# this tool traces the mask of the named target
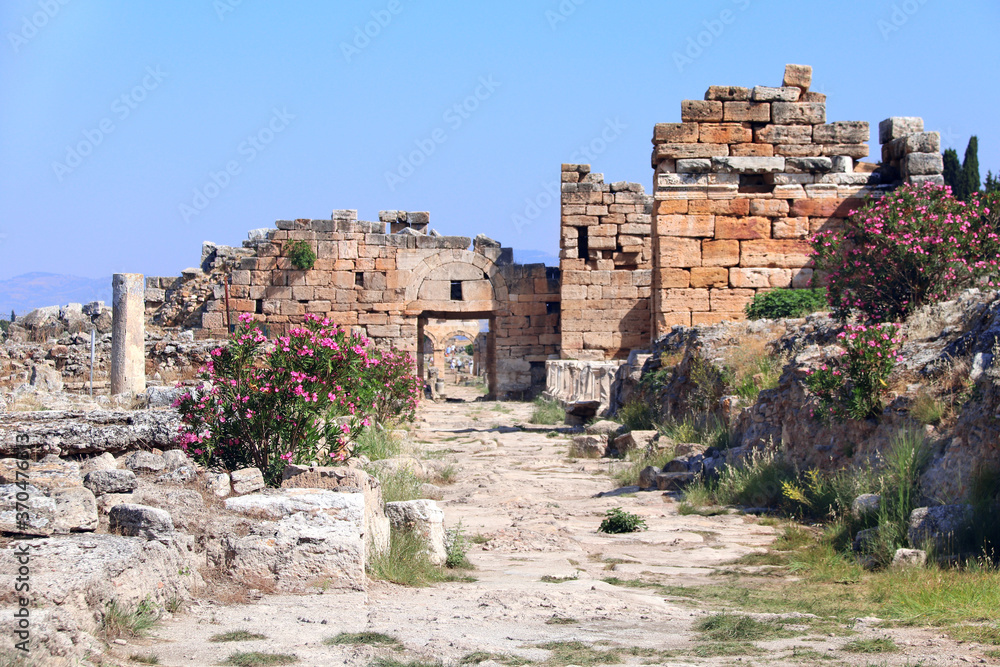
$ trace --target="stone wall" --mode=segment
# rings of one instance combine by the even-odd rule
[[[429,215],[425,212],[382,211],[378,222],[359,221],[354,210],[337,210],[329,220],[278,220],[275,229],[253,231],[252,253],[241,258],[230,274],[229,307],[232,323],[240,313],[250,313],[274,335],[280,335],[312,313],[363,333],[380,345],[417,353],[418,330],[428,319],[487,319],[490,323],[486,367],[492,390],[503,396],[532,394],[544,385],[544,361],[559,352],[559,271],[540,265],[513,265],[511,250],[482,235],[474,239],[428,233]],[[224,286],[217,283],[201,314],[201,335],[223,337],[227,333]],[[284,248],[291,241],[306,241],[318,256],[312,269],[296,269]]]
[[[631,349],[646,346],[650,337],[650,302],[653,254],[650,237],[650,226],[653,198],[645,194],[642,185],[627,182],[604,183],[603,174],[591,173],[589,165],[563,164],[562,171],[560,265],[562,273],[562,313],[561,354],[563,358],[583,360],[624,359]]]
[[[681,123],[660,123],[654,128],[652,162],[654,171],[652,338],[662,336],[672,325],[697,325],[744,318],[743,309],[759,290],[782,287],[806,287],[812,284],[809,237],[817,231],[836,227],[869,195],[892,190],[901,180],[942,182],[939,134],[924,132],[920,118],[892,118],[880,123],[880,138],[887,161],[883,166],[859,161],[868,155],[869,126],[865,121],[826,122],[826,96],[810,91],[811,67],[788,65],[781,87],[710,86],[703,100],[686,100],[681,103]]]

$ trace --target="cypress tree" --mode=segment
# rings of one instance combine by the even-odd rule
[[[943,154],[943,177],[946,185],[952,187],[952,193],[957,196],[958,181],[962,171],[962,168],[958,158],[957,151],[952,148],[947,148]]]
[[[983,191],[989,193],[1000,191],[1000,177],[994,177],[991,171],[988,171],[984,184]]]
[[[970,139],[966,149],[962,167],[962,174],[959,180],[962,191],[961,199],[967,200],[971,194],[980,190],[981,183],[980,179],[978,157],[978,141],[977,136],[973,135]]]

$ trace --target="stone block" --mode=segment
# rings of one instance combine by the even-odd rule
[[[664,491],[677,491],[682,490],[693,482],[696,476],[694,473],[687,472],[665,473],[661,472],[656,477],[657,489]]]
[[[660,239],[660,260],[662,266],[677,268],[686,268],[701,266],[701,240],[694,238],[665,237]]]
[[[848,217],[851,211],[859,209],[863,204],[863,200],[856,198],[841,199],[837,198],[805,198],[792,201],[789,213],[791,217],[819,217],[828,218],[833,217],[844,218]]]
[[[864,143],[870,141],[870,128],[868,122],[862,121],[840,121],[831,123],[813,126],[813,142],[823,144],[851,144]]]
[[[608,440],[606,435],[581,435],[573,438],[570,448],[570,456],[582,458],[600,458],[606,456],[608,445]]]
[[[752,289],[712,289],[710,293],[711,310],[723,312],[743,312],[746,305],[752,301],[756,292]]]
[[[803,91],[807,91],[811,84],[812,71],[812,67],[807,65],[787,64],[785,70],[782,83],[783,87],[796,87]]]
[[[659,273],[659,285],[663,288],[686,288],[690,286],[690,270],[671,268],[662,268]],[[737,261],[734,263],[738,263],[738,248],[737,251]]]
[[[749,199],[743,198],[728,198],[726,199],[698,200],[691,201],[688,212],[692,214],[711,214],[734,215],[738,216],[749,214]]]
[[[444,514],[435,501],[427,499],[391,502],[385,504],[385,512],[393,531],[413,531],[422,537],[426,543],[428,556],[433,564],[440,565],[444,564],[447,557],[445,543]]]
[[[147,540],[168,540],[174,537],[175,529],[170,513],[162,509],[131,503],[122,503],[111,508],[108,514],[109,518],[109,532],[117,533],[126,536],[141,537]]]
[[[124,459],[124,466],[131,471],[135,473],[157,473],[163,471],[166,465],[165,461],[161,455],[146,451],[137,451],[127,455]]]
[[[717,216],[715,220],[715,239],[721,240],[725,239],[742,240],[770,238],[771,225],[769,218],[756,216],[740,217]]]
[[[809,242],[804,240],[784,239],[761,239],[741,241],[741,267],[799,268],[807,266],[811,261],[811,246]]]
[[[692,143],[664,143],[654,146],[652,162],[654,167],[664,160],[668,159],[673,160],[687,158],[702,158],[728,155],[729,151],[728,145],[722,144]]]
[[[699,138],[699,127],[697,123],[659,123],[654,126],[653,144],[666,143],[688,143],[697,142]]]
[[[729,284],[735,288],[786,288],[791,285],[792,275],[792,269],[764,268],[743,268],[735,267],[729,269]]]
[[[825,173],[832,170],[832,160],[828,157],[790,157],[785,159],[786,168],[786,172],[791,174],[812,173]]]
[[[813,126],[809,125],[768,125],[758,128],[755,132],[755,141],[759,143],[780,144],[809,144],[812,140]]]
[[[702,265],[708,267],[722,267],[739,265],[740,255],[739,241],[735,240],[705,240],[702,244]],[[672,285],[662,285],[668,287]]]
[[[943,160],[942,153],[910,153],[905,156],[903,163],[903,172],[904,176],[915,175],[928,175],[941,174],[943,171]]]
[[[681,105],[681,118],[683,122],[721,122],[723,119],[723,101],[682,100]]]
[[[752,199],[750,202],[750,214],[753,216],[775,217],[787,215],[790,206],[786,200],[778,199]]]
[[[941,153],[940,133],[936,132],[920,132],[912,134],[906,136],[904,140],[905,144],[904,148],[906,153]]]
[[[795,102],[772,102],[772,122],[779,124],[806,124],[811,125],[822,124],[826,122],[826,107],[824,103],[810,102],[803,103]]]
[[[676,171],[679,173],[707,173],[711,171],[712,165],[711,160],[707,158],[694,158],[690,159],[678,159],[676,162]]]
[[[839,155],[848,156],[856,160],[863,159],[869,155],[869,147],[863,143],[861,144],[825,144],[821,146],[821,154],[825,156],[837,156]]]
[[[810,268],[803,268],[801,269],[793,270],[792,281],[792,288],[801,289],[812,287],[812,282],[814,271]]]
[[[839,155],[837,156],[831,156],[831,171],[834,173],[852,173],[854,170],[854,159],[848,156]]]
[[[760,174],[780,172],[784,171],[785,159],[780,157],[712,157],[713,168],[717,171],[723,173],[752,174]]]
[[[752,89],[751,100],[757,102],[780,102],[791,103],[795,102],[800,98],[801,90],[796,87],[778,87],[756,86]]]
[[[745,101],[750,99],[751,90],[749,88],[737,86],[716,86],[714,85],[709,87],[705,95],[705,100],[710,100],[727,102],[732,101]]]
[[[730,155],[742,157],[749,156],[770,157],[774,155],[774,149],[773,145],[764,143],[745,143],[743,144],[735,144],[730,146]]]
[[[898,139],[914,133],[920,133],[924,131],[924,123],[922,118],[918,117],[891,117],[884,120],[879,123],[879,140],[880,144],[886,144],[894,139]]]
[[[723,288],[729,286],[729,270],[723,267],[695,267],[691,269],[690,278],[690,286],[693,288],[701,288],[712,287]]]
[[[130,493],[138,487],[138,481],[135,475],[131,470],[123,469],[115,469],[113,470],[98,470],[90,472],[84,478],[83,485],[92,491],[95,496],[99,496],[110,493]]]
[[[0,485],[0,531],[17,534],[43,536],[95,530],[98,525],[97,503],[93,493],[82,486],[51,487],[47,488],[26,484],[22,480],[20,484],[16,483]]]
[[[773,239],[803,239],[809,236],[810,231],[809,218],[803,217],[778,217],[772,223],[771,233]]]
[[[723,116],[723,120],[727,122],[752,122],[765,123],[770,122],[771,116],[771,110],[770,103],[762,102],[733,101],[731,102],[724,102]]]
[[[263,489],[265,485],[262,473],[258,468],[252,467],[234,471],[230,474],[230,478],[233,492],[239,495],[251,494],[259,490]]]
[[[753,140],[753,134],[751,129],[739,123],[724,123],[720,124],[708,123],[702,123],[699,129],[699,142],[703,143],[724,144],[750,142]]]
[[[657,234],[668,236],[695,237],[711,237],[715,233],[714,216],[708,215],[678,215],[658,216],[656,226]]]
[[[686,289],[666,289],[661,300],[661,309],[664,311],[689,311],[710,310],[709,290],[704,288],[690,288]]]

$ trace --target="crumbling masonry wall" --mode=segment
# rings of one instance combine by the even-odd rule
[[[275,229],[253,232],[252,255],[241,258],[231,274],[229,309],[232,323],[239,313],[253,313],[255,320],[267,325],[271,335],[277,335],[304,321],[307,312],[323,316],[340,325],[360,331],[382,346],[393,346],[417,355],[418,328],[430,318],[489,319],[490,330],[486,365],[493,389],[501,396],[528,395],[544,385],[544,360],[558,354],[560,282],[558,270],[539,265],[513,265],[511,250],[486,237],[471,238],[428,234],[429,214],[422,212],[382,211],[379,222],[359,221],[354,210],[337,210],[329,220],[277,220]],[[216,285],[203,310],[200,335],[223,337],[228,333],[223,285]],[[286,255],[285,245],[292,241],[306,241],[318,256],[312,269],[297,270]]]
[[[605,183],[602,174],[591,173],[589,165],[563,164],[562,169],[560,264],[562,279],[562,313],[561,356],[565,359],[589,360],[624,359],[630,350],[648,345],[650,337],[650,304],[653,253],[650,236],[653,200],[638,183]]]

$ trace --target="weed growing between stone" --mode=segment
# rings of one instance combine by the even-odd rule
[[[461,520],[457,525],[447,530],[445,538],[446,556],[445,566],[449,568],[470,569],[473,567],[467,557],[468,543]]]
[[[646,523],[642,518],[635,514],[625,511],[622,508],[618,507],[607,511],[606,515],[598,529],[599,532],[609,533],[614,534],[635,532],[647,529]]]
[[[382,553],[374,554],[370,557],[367,570],[372,578],[385,580],[402,585],[419,587],[446,581],[476,581],[473,577],[460,573],[456,573],[434,565],[429,559],[426,541],[415,531],[396,531],[390,532],[390,547]]]
[[[421,488],[424,482],[409,467],[401,466],[397,468],[367,467],[367,472],[380,481],[382,490],[383,502],[391,502],[413,500],[426,497]]]
[[[638,485],[640,472],[649,465],[661,468],[674,458],[674,448],[670,447],[662,450],[646,451],[632,451],[627,454],[628,464],[614,472],[612,476],[619,487]]]
[[[403,648],[402,642],[396,637],[382,633],[370,631],[362,631],[364,632],[352,633],[342,632],[333,637],[327,638],[322,642],[326,645],[369,645],[388,646],[394,648]]]
[[[534,409],[529,419],[530,424],[551,425],[562,424],[565,419],[565,411],[558,402],[539,397],[533,400]]]
[[[123,637],[141,637],[157,622],[160,614],[155,604],[147,598],[133,607],[121,603],[117,600],[111,600],[107,605],[101,621],[101,634],[106,639],[113,639]]]
[[[642,430],[650,430],[655,428],[655,412],[649,403],[645,401],[637,399],[632,399],[622,406],[615,415],[615,419],[623,425],[623,431]]]
[[[252,651],[250,652],[235,652],[229,655],[221,664],[237,667],[266,667],[274,665],[287,665],[297,663],[299,658],[290,654],[283,654],[264,652]]]
[[[248,641],[268,639],[265,635],[244,630],[236,630],[224,633],[216,634],[209,639],[210,642],[225,642]]]
[[[381,460],[396,457],[400,455],[403,443],[392,431],[379,427],[364,429],[356,440],[352,451],[355,456],[366,456],[370,461]]]
[[[141,654],[137,653],[129,656],[129,660],[138,664],[159,665],[160,661],[159,657],[155,654]]]

